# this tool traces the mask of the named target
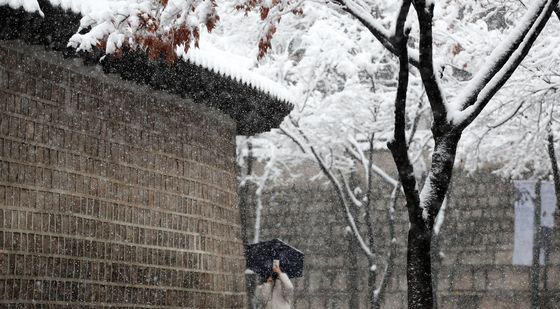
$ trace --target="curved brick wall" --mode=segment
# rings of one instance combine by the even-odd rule
[[[236,198],[235,157],[235,124],[231,119],[213,110],[127,84],[119,80],[71,64],[73,60],[63,60],[59,54],[41,51],[13,42],[0,42],[0,307],[5,308],[193,308],[242,308],[244,304],[244,263]]]

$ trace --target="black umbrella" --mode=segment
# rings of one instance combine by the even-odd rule
[[[300,251],[278,239],[274,239],[269,241],[261,242],[247,246],[246,251],[247,268],[253,271],[263,277],[268,277],[272,272],[272,264],[275,259],[279,260],[282,271],[287,274],[289,278],[301,277],[303,273],[304,254]]]

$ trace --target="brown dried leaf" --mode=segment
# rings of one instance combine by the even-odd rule
[[[261,7],[260,10],[260,16],[261,20],[265,20],[268,15],[269,11],[269,8],[265,7]]]

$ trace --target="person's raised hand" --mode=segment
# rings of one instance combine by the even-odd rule
[[[272,270],[274,273],[280,274],[281,272],[281,270],[279,266],[277,265],[273,265]]]

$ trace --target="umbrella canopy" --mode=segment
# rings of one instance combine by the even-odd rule
[[[263,277],[269,276],[272,272],[272,264],[275,259],[279,260],[282,271],[287,274],[289,278],[301,277],[303,273],[304,254],[295,248],[278,239],[271,239],[273,240],[258,243],[247,246],[246,251],[247,268],[253,271]]]

